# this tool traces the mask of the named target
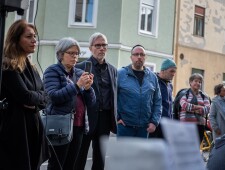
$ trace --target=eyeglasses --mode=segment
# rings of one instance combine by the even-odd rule
[[[75,57],[73,56],[79,57],[80,53],[78,52],[72,52],[68,51],[63,53],[69,54],[71,57]]]
[[[140,56],[141,57],[145,57],[145,54],[143,53],[133,53],[132,55],[136,57]]]
[[[96,45],[91,45],[98,49],[100,49],[102,46],[104,49],[108,47],[108,44],[94,44]]]

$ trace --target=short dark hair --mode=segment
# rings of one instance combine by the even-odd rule
[[[223,84],[219,84],[215,86],[214,89],[214,93],[215,95],[219,95],[221,91],[221,90],[225,85]]]
[[[193,73],[190,77],[189,80],[189,84],[191,82],[195,79],[197,79],[201,81],[202,83],[203,81],[203,76],[201,74],[197,73]]]
[[[131,55],[133,52],[133,50],[137,47],[142,47],[145,51],[145,49],[142,45],[138,44],[134,46],[133,46],[131,50]]]

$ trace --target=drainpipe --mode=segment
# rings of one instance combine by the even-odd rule
[[[174,50],[173,48],[174,54],[174,60],[177,65],[177,69],[178,67],[178,46],[179,42],[178,44],[179,32],[179,28],[180,12],[180,0],[175,0],[175,8],[174,23],[174,41],[173,46]],[[174,88],[173,89],[173,94],[175,97],[177,90],[177,82],[178,84],[177,78],[177,76],[178,78],[177,73],[174,78],[173,83]]]

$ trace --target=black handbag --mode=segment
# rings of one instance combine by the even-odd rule
[[[68,144],[72,140],[73,136],[73,128],[74,114],[70,113],[65,115],[49,115],[44,113],[43,112],[41,116],[45,131],[49,144],[50,145],[56,146]]]

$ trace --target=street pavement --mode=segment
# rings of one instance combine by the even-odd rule
[[[90,147],[87,160],[85,170],[91,170],[92,160],[92,150],[91,145]],[[43,163],[40,169],[41,170],[47,170],[47,164],[49,163],[46,162],[44,163]]]
[[[89,152],[88,151],[88,156],[85,168],[85,170],[91,170],[92,162],[92,145],[90,145]],[[48,163],[46,162],[44,163],[43,163],[40,169],[41,170],[47,170],[47,167]],[[111,134],[109,140],[116,140],[116,136],[113,134]],[[106,160],[108,156],[106,154]]]
[[[91,147],[90,147],[87,160],[85,170],[90,170],[91,168],[92,162],[92,158],[91,154],[92,156],[92,151]],[[40,169],[41,170],[47,170],[47,167],[48,163],[46,162],[44,163],[43,163]]]

